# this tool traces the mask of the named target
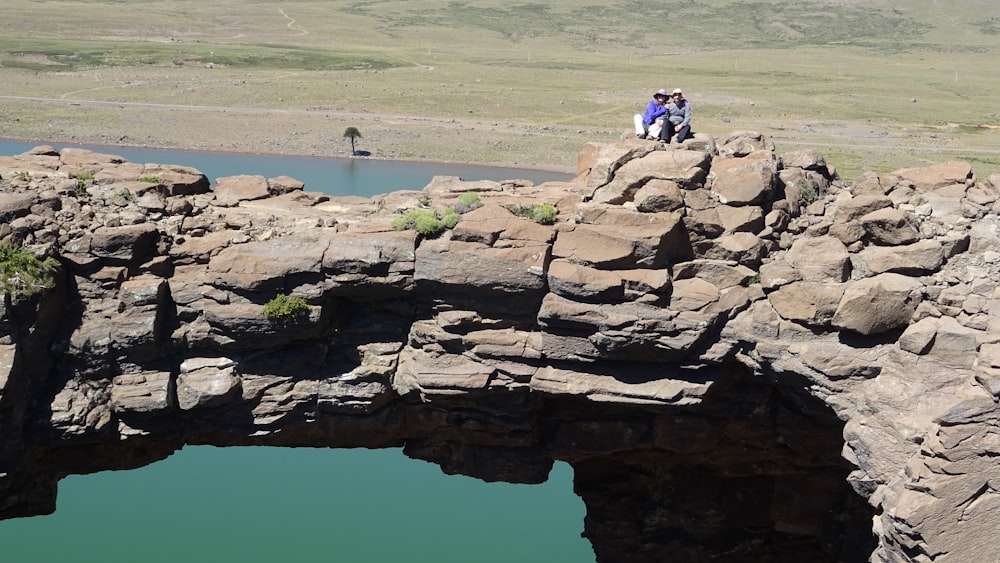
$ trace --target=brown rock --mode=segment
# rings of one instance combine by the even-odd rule
[[[786,261],[799,272],[804,280],[826,282],[826,281],[843,282],[849,278],[851,269],[849,255],[845,246],[838,239],[828,236],[811,238],[800,238],[793,243],[787,254]]]
[[[718,141],[718,150],[720,155],[724,157],[731,157],[742,158],[754,152],[774,152],[774,146],[772,142],[762,134],[758,132],[748,131],[737,131],[729,134]]]
[[[680,214],[622,212],[614,211],[584,216],[584,220],[589,220],[594,223],[578,225],[571,231],[560,231],[552,247],[553,257],[564,258],[601,269],[660,268],[669,260],[690,256],[690,248],[686,240],[684,227]]]
[[[775,310],[782,318],[795,322],[813,326],[825,326],[829,324],[833,317],[844,294],[844,287],[838,283],[831,283],[802,281],[789,283],[768,294],[768,299]]]
[[[911,214],[902,210],[894,208],[883,208],[864,215],[859,219],[871,243],[878,245],[903,245],[913,243],[920,239],[920,235],[915,225],[915,221]]]
[[[458,241],[477,242],[492,246],[504,246],[517,245],[516,241],[529,241],[533,243],[550,243],[556,235],[554,229],[514,215],[507,209],[498,205],[484,205],[484,206],[464,214],[461,220],[452,231],[452,239]]]
[[[131,375],[123,375],[115,377],[111,389],[111,408],[115,413],[161,414],[170,410],[176,406],[175,401],[174,380],[169,372],[157,372]]]
[[[744,232],[759,233],[764,227],[763,213],[761,208],[756,206],[745,206],[735,207],[726,205],[722,205],[717,208],[717,211],[720,221],[726,232]]]
[[[249,290],[254,290],[267,287],[283,289],[285,278],[295,275],[317,274],[323,262],[329,240],[306,237],[287,237],[272,240],[235,245],[225,248],[210,259],[208,265],[208,272],[216,275],[217,282],[229,286]]]
[[[873,212],[893,206],[892,200],[887,197],[879,195],[864,195],[851,198],[841,198],[837,200],[833,214],[833,225],[830,230],[830,235],[837,237],[844,245],[849,245],[861,239],[865,233],[864,228],[860,222],[861,218]]]
[[[957,184],[964,186],[973,178],[971,166],[968,162],[952,161],[923,167],[902,169],[894,171],[893,174],[913,184],[917,189],[931,191]]]
[[[943,247],[937,240],[922,240],[913,244],[893,247],[868,247],[858,253],[858,257],[864,264],[868,271],[874,274],[892,272],[907,275],[920,275],[935,272],[942,266],[945,257]]]
[[[115,227],[98,227],[92,234],[90,250],[94,255],[104,258],[115,259],[127,262],[138,263],[148,258],[153,250],[159,236],[159,232],[155,226],[146,224]]]
[[[669,305],[671,309],[681,311],[698,311],[719,300],[720,296],[719,288],[705,280],[698,278],[688,278],[674,281]]]
[[[682,380],[632,381],[616,376],[616,374],[588,375],[581,377],[579,373],[548,367],[539,371],[531,380],[531,391],[550,395],[581,396],[597,402],[617,402],[639,404],[672,404],[681,405],[693,403],[708,390],[709,384]]]
[[[718,158],[712,164],[714,179],[711,184],[712,192],[718,195],[720,202],[735,206],[760,204],[772,194],[777,176],[777,166],[773,156],[766,152],[756,152],[741,158]]]
[[[716,287],[723,289],[736,286],[743,286],[748,284],[755,274],[753,270],[734,261],[699,259],[679,263],[674,265],[673,270],[674,279],[700,278],[710,282]]]
[[[641,157],[630,160],[617,169],[609,181],[594,191],[593,202],[619,205],[627,201],[633,201],[636,192],[651,180],[664,180],[671,181],[685,189],[693,189],[704,185],[707,169],[712,160],[709,154],[700,152],[672,150],[668,151],[653,151]]]
[[[29,193],[18,193],[0,192],[0,221],[8,222],[17,217],[22,217],[30,213],[31,207],[36,201],[36,195]]]
[[[218,178],[213,191],[216,203],[221,206],[236,206],[239,202],[267,198],[270,194],[269,187],[265,177],[258,175],[241,175],[235,176]]]
[[[599,270],[557,258],[550,265],[548,271],[548,283],[550,290],[561,296],[578,301],[621,301],[624,297],[624,290],[623,281],[617,273]]]
[[[833,326],[867,335],[877,334],[904,327],[909,323],[920,300],[919,290],[922,286],[918,280],[897,274],[885,273],[874,277],[848,283],[832,321]]]
[[[651,180],[636,191],[633,198],[635,202],[637,210],[644,213],[669,212],[679,209],[685,205],[684,200],[680,187],[676,182],[669,180]]]
[[[750,233],[733,233],[711,240],[695,243],[695,253],[698,258],[717,260],[733,261],[753,269],[757,268],[760,264],[765,252],[764,244],[759,237]]]
[[[825,158],[821,155],[810,149],[791,151],[780,154],[779,160],[783,168],[798,168],[808,170],[816,170],[824,173],[827,172],[827,166]]]

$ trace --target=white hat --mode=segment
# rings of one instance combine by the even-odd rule
[[[672,91],[671,95],[682,94],[682,90],[680,88],[676,88]]]

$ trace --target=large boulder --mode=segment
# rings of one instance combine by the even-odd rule
[[[633,200],[637,191],[651,181],[672,181],[683,189],[693,189],[704,185],[709,165],[712,161],[710,154],[698,151],[674,150],[661,150],[651,152],[639,158],[632,159],[616,170],[608,182],[594,191],[593,198],[595,202],[619,205],[625,202]]]
[[[777,175],[777,164],[773,154],[763,151],[758,151],[743,157],[721,157],[712,162],[713,179],[711,183],[711,189],[718,196],[721,203],[735,206],[760,204],[768,199],[773,193]]]
[[[898,274],[887,273],[848,283],[832,320],[833,327],[866,335],[874,335],[906,327],[910,322],[920,302],[922,285],[918,280]]]

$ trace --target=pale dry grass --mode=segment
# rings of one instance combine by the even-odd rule
[[[572,169],[582,143],[618,139],[655,88],[682,86],[695,108],[695,130],[716,135],[750,129],[770,135],[782,150],[811,147],[828,156],[848,179],[864,168],[883,170],[942,160],[968,159],[982,176],[1000,169],[999,119],[993,96],[1000,84],[992,53],[1000,39],[991,29],[995,9],[974,0],[950,2],[947,9],[928,2],[882,1],[877,8],[833,1],[787,5],[771,13],[746,12],[744,3],[720,1],[670,5],[692,16],[670,33],[638,31],[625,5],[582,6],[571,0],[509,6],[496,0],[468,3],[427,0],[404,2],[284,2],[279,4],[224,0],[210,4],[181,1],[142,2],[141,9],[123,9],[123,3],[98,0],[56,3],[9,0],[0,29],[0,81],[0,136],[220,150],[347,156],[349,145],[340,136],[348,125],[362,130],[359,148],[379,157],[492,163]]]

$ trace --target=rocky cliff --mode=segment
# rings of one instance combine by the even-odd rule
[[[0,160],[0,241],[58,261],[53,285],[43,289],[6,265],[0,324],[0,517],[50,513],[61,476],[143,466],[188,444],[403,448],[406,454],[481,479],[531,483],[544,481],[555,459],[570,462],[587,511],[585,530],[600,562],[763,561],[994,561],[993,532],[999,525],[1000,385],[1000,175],[978,180],[963,161],[862,176],[848,186],[822,157],[808,152],[776,153],[766,137],[739,131],[720,140],[699,136],[676,147],[632,139],[583,147],[576,181],[537,185],[438,177],[421,192],[396,192],[368,199],[313,194],[292,178],[227,177],[212,185],[197,169],[129,162],[108,154],[44,147]],[[392,225],[407,210],[463,211],[456,225],[435,237]],[[266,316],[263,309],[280,294],[302,299],[302,314]],[[532,221],[532,205],[556,206],[555,223]]]

